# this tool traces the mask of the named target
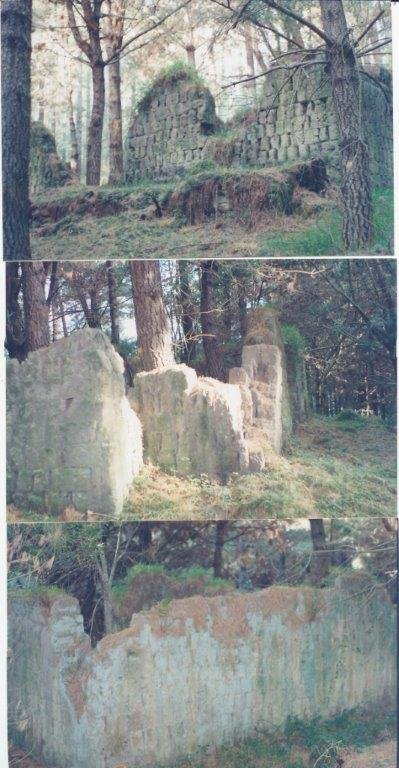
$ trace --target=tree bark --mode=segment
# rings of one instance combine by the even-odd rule
[[[330,565],[330,553],[327,547],[326,534],[323,519],[317,518],[319,519],[310,519],[311,539],[312,539],[313,551],[310,569],[310,576],[312,583],[319,586],[328,573]]]
[[[216,522],[216,536],[214,553],[213,564],[213,573],[215,578],[219,578],[222,576],[223,568],[223,549],[224,545],[229,522],[225,520],[221,520]]]
[[[86,176],[86,184],[96,186],[100,185],[101,175],[102,139],[104,118],[105,102],[105,93],[104,68],[102,63],[96,62],[92,69],[92,78],[93,90],[91,115],[88,133]]]
[[[26,353],[33,351],[50,344],[49,313],[49,306],[45,296],[46,272],[44,264],[40,262],[23,262],[21,266],[22,274],[22,280],[23,300],[25,324],[25,347]]]
[[[218,265],[216,261],[212,260],[211,261],[201,262],[201,270],[202,274],[201,285],[201,300],[200,304],[201,318],[202,339],[206,363],[206,374],[223,382],[226,378],[226,373],[220,341],[220,313],[218,308],[217,297]]]
[[[112,603],[111,579],[108,570],[106,558],[104,553],[100,551],[98,566],[99,575],[102,589],[104,623],[105,634],[111,634],[114,630],[114,619]]]
[[[120,341],[119,314],[116,279],[115,276],[114,267],[112,261],[106,261],[108,289],[109,304],[111,327],[111,341],[116,347]]]
[[[351,251],[362,249],[370,244],[373,234],[370,159],[369,150],[365,136],[362,114],[362,97],[358,63],[355,50],[351,40],[347,24],[342,0],[319,0],[324,31],[333,41],[333,45],[327,47],[327,56],[330,70],[334,103],[340,137],[342,176],[341,187],[343,207],[343,237],[346,250]]]
[[[130,266],[133,298],[137,333],[137,337],[143,370],[150,370],[169,366],[175,364],[170,329],[164,302],[159,261],[155,260],[130,260]]]
[[[194,315],[195,311],[192,299],[190,283],[190,271],[191,267],[190,263],[185,260],[177,260],[179,279],[179,300],[181,308],[181,320],[184,336],[184,340],[185,346],[182,354],[182,358],[185,363],[189,363],[195,353],[195,349],[196,345],[195,340]]]
[[[31,259],[29,235],[29,171],[31,98],[30,93],[31,69],[31,44],[32,0],[3,0],[1,11],[2,75],[2,162],[3,184],[3,256],[6,261],[19,261]]]
[[[123,179],[123,149],[122,126],[121,89],[120,57],[116,54],[108,66],[109,76],[108,82],[109,86],[109,184],[119,184]]]
[[[185,46],[185,48],[187,56],[187,61],[189,65],[196,69],[196,50],[194,44],[190,43]]]
[[[86,184],[95,186],[99,185],[101,177],[102,136],[103,132],[105,101],[105,89],[104,64],[101,43],[100,21],[102,14],[102,8],[103,0],[81,0],[81,12],[78,22],[76,20],[73,0],[65,0],[68,17],[68,22],[76,43],[87,59],[91,67],[92,81],[92,105],[90,121],[88,131],[86,172]],[[81,34],[82,21],[84,22],[87,32],[87,40]]]
[[[79,151],[77,131],[74,116],[72,93],[71,90],[68,95],[69,111],[70,144],[70,163],[72,172],[80,179],[80,156]]]
[[[15,358],[21,361],[26,357],[25,338],[24,319],[21,305],[19,298],[22,285],[20,270],[20,264],[17,262],[7,262],[5,266],[6,272],[6,341],[5,345],[10,357]]]

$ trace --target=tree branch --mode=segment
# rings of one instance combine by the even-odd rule
[[[325,41],[326,44],[331,48],[334,44],[334,40],[327,35],[324,31],[294,11],[287,8],[281,5],[275,0],[260,0],[269,7],[293,19],[313,32],[318,36]]]
[[[235,81],[221,87],[221,91],[222,90],[235,86],[235,85],[255,80],[261,77],[266,76],[272,72],[280,70],[296,70],[308,66],[318,65],[322,64],[326,64],[326,60],[312,60],[314,61],[303,62],[290,65],[282,65],[275,67],[273,67],[268,70],[257,75]]]
[[[385,13],[385,9],[381,9],[378,13],[368,25],[357,39],[354,44],[354,47],[358,46],[358,45],[362,39],[366,36],[371,29],[377,22]]]
[[[141,37],[146,35],[160,26],[169,18],[175,14],[180,10],[184,8],[190,4],[193,0],[186,0],[177,7],[168,13],[155,23],[144,30],[138,33],[132,37],[122,45],[117,53],[118,56],[130,45]],[[112,62],[116,55],[115,53],[114,55],[105,60],[104,64],[107,65]]]

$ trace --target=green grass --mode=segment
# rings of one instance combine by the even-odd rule
[[[344,253],[344,249],[341,232],[342,228],[342,216],[338,209],[324,211],[308,226],[296,232],[279,232],[260,239],[260,255],[264,257],[273,256],[314,256],[335,255]],[[374,210],[374,237],[372,245],[368,250],[368,254],[390,254],[392,250],[392,242],[394,226],[394,207],[392,190],[376,190],[373,196]]]
[[[360,752],[384,739],[395,737],[395,715],[390,712],[364,712],[353,710],[348,711],[329,721],[323,721],[320,717],[307,722],[292,718],[288,719],[285,729],[272,732],[259,732],[254,736],[231,745],[211,750],[200,750],[194,755],[178,764],[180,768],[311,768],[317,762],[317,768],[337,768],[337,759],[345,747]]]

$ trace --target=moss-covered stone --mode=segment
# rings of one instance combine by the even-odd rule
[[[61,187],[72,180],[72,174],[70,169],[59,157],[57,153],[55,140],[53,135],[45,126],[38,122],[34,122],[31,127],[30,162],[29,174],[31,191],[34,192],[53,187]]]

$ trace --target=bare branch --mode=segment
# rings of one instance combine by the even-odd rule
[[[105,60],[104,64],[107,65],[113,61],[116,55],[120,55],[124,50],[134,42],[140,38],[146,35],[160,26],[169,18],[190,4],[193,0],[186,0],[164,16],[156,22],[142,31],[138,33],[125,42],[120,48],[118,52]]]
[[[279,66],[270,68],[270,69],[257,75],[235,81],[221,87],[221,91],[222,90],[232,87],[238,84],[244,83],[266,76],[272,72],[280,70],[287,70],[285,71],[311,66],[323,64],[324,65],[327,63],[326,60],[311,60],[313,61],[302,62],[290,65],[285,65],[283,64]]]
[[[325,41],[326,44],[330,47],[334,46],[334,41],[321,29],[294,11],[287,8],[281,5],[275,0],[260,0],[269,7],[293,19],[313,32],[318,36]]]
[[[378,13],[367,26],[365,29],[357,39],[354,44],[354,47],[358,46],[358,45],[362,39],[366,36],[371,29],[385,13],[385,9],[381,9]]]
[[[374,46],[367,48],[362,51],[358,53],[358,58],[360,58],[382,47],[391,43],[392,42],[392,38],[386,38],[386,39],[382,41]]]

